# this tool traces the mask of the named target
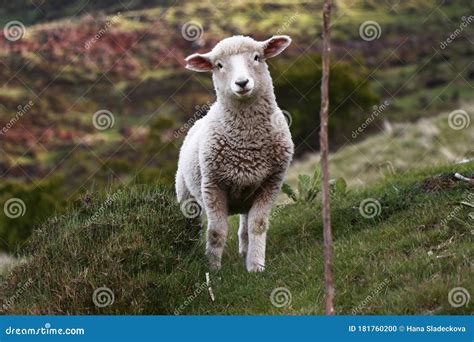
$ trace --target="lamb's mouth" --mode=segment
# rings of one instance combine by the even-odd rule
[[[252,90],[253,89],[244,89],[234,92],[240,97],[242,97],[250,94]]]

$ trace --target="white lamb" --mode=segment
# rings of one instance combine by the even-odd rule
[[[219,270],[228,228],[227,216],[240,213],[239,238],[239,253],[245,258],[248,272],[264,271],[265,259],[266,235],[271,207],[281,187],[285,175],[292,159],[294,147],[285,117],[275,101],[272,80],[265,60],[280,53],[292,42],[289,36],[275,36],[262,42],[243,36],[234,36],[221,41],[209,53],[189,55],[186,59],[188,69],[200,72],[212,72],[217,99],[205,117],[197,121],[187,135],[181,148],[176,177],[176,190],[178,202],[185,205],[198,204],[204,208],[208,219],[206,253],[212,270]]]

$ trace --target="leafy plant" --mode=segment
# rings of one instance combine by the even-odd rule
[[[330,183],[330,191],[331,195],[335,196],[339,196],[346,195],[348,192],[347,188],[347,184],[344,178],[340,177],[339,178],[331,180]]]
[[[305,174],[300,174],[298,177],[298,181],[297,190],[294,190],[288,183],[284,183],[282,187],[282,192],[295,202],[310,202],[314,201],[321,190],[321,174],[320,169],[321,168],[317,167],[314,172],[313,177]],[[348,193],[346,181],[341,177],[340,178],[334,179],[330,181],[330,191],[331,195],[336,196],[342,196]]]
[[[317,196],[321,189],[320,169],[319,167],[315,169],[313,176],[302,174],[298,176],[298,182],[297,191],[293,190],[293,189],[289,184],[285,183],[283,184],[282,189],[283,193],[284,193],[295,202],[312,202]]]

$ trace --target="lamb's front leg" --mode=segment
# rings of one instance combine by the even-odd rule
[[[206,235],[206,253],[211,271],[212,270],[219,270],[221,267],[221,260],[225,244],[228,226],[227,218],[228,214],[227,201],[227,197],[224,191],[218,186],[211,183],[204,183],[202,189],[203,200],[208,220],[208,225]]]
[[[283,181],[284,171],[270,176],[261,186],[254,202],[248,216],[248,249],[246,261],[247,270],[250,272],[259,272],[264,271],[265,265],[266,236],[268,228],[269,218],[274,200],[279,192]]]

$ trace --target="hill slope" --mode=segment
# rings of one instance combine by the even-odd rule
[[[51,220],[36,231],[31,241],[30,252],[22,263],[3,276],[0,293],[4,311],[10,314],[253,314],[322,314],[324,287],[322,277],[322,231],[319,202],[291,204],[274,209],[268,241],[267,270],[262,274],[247,274],[237,251],[236,227],[233,223],[220,272],[209,274],[215,301],[210,300],[205,279],[206,268],[202,238],[198,238],[196,222],[191,222],[184,217],[171,194],[160,188],[134,187],[115,191],[107,199],[102,196],[89,196],[70,210],[68,215]],[[469,270],[474,256],[472,247],[473,209],[460,203],[473,203],[473,186],[466,182],[455,181],[452,176],[454,171],[473,177],[474,162],[434,169],[417,170],[397,175],[363,190],[353,189],[333,197],[332,206],[334,238],[334,276],[336,283],[336,309],[339,314],[472,314],[473,303],[456,309],[448,303],[448,292],[459,285],[474,294],[474,276]],[[381,205],[373,218],[358,207],[365,198]],[[96,289],[104,290],[103,296],[93,299]],[[113,304],[100,308],[100,304],[111,302],[113,292]],[[272,297],[273,290],[280,294]]]
[[[458,129],[453,129],[456,125],[456,115],[450,117],[450,112],[441,113],[435,117],[421,119],[414,123],[393,124],[390,129],[383,133],[370,136],[356,145],[351,137],[347,137],[347,145],[330,155],[330,171],[332,177],[344,177],[351,185],[364,186],[376,180],[380,180],[391,174],[409,170],[418,165],[442,165],[448,163],[455,163],[465,159],[474,159],[474,125],[470,124],[474,107],[474,103],[468,102],[456,107],[465,111],[464,121],[460,118],[464,115],[458,115],[459,123]],[[291,184],[295,184],[298,174],[303,173],[310,174],[319,163],[319,154],[313,154],[302,160],[295,161],[286,180]]]

